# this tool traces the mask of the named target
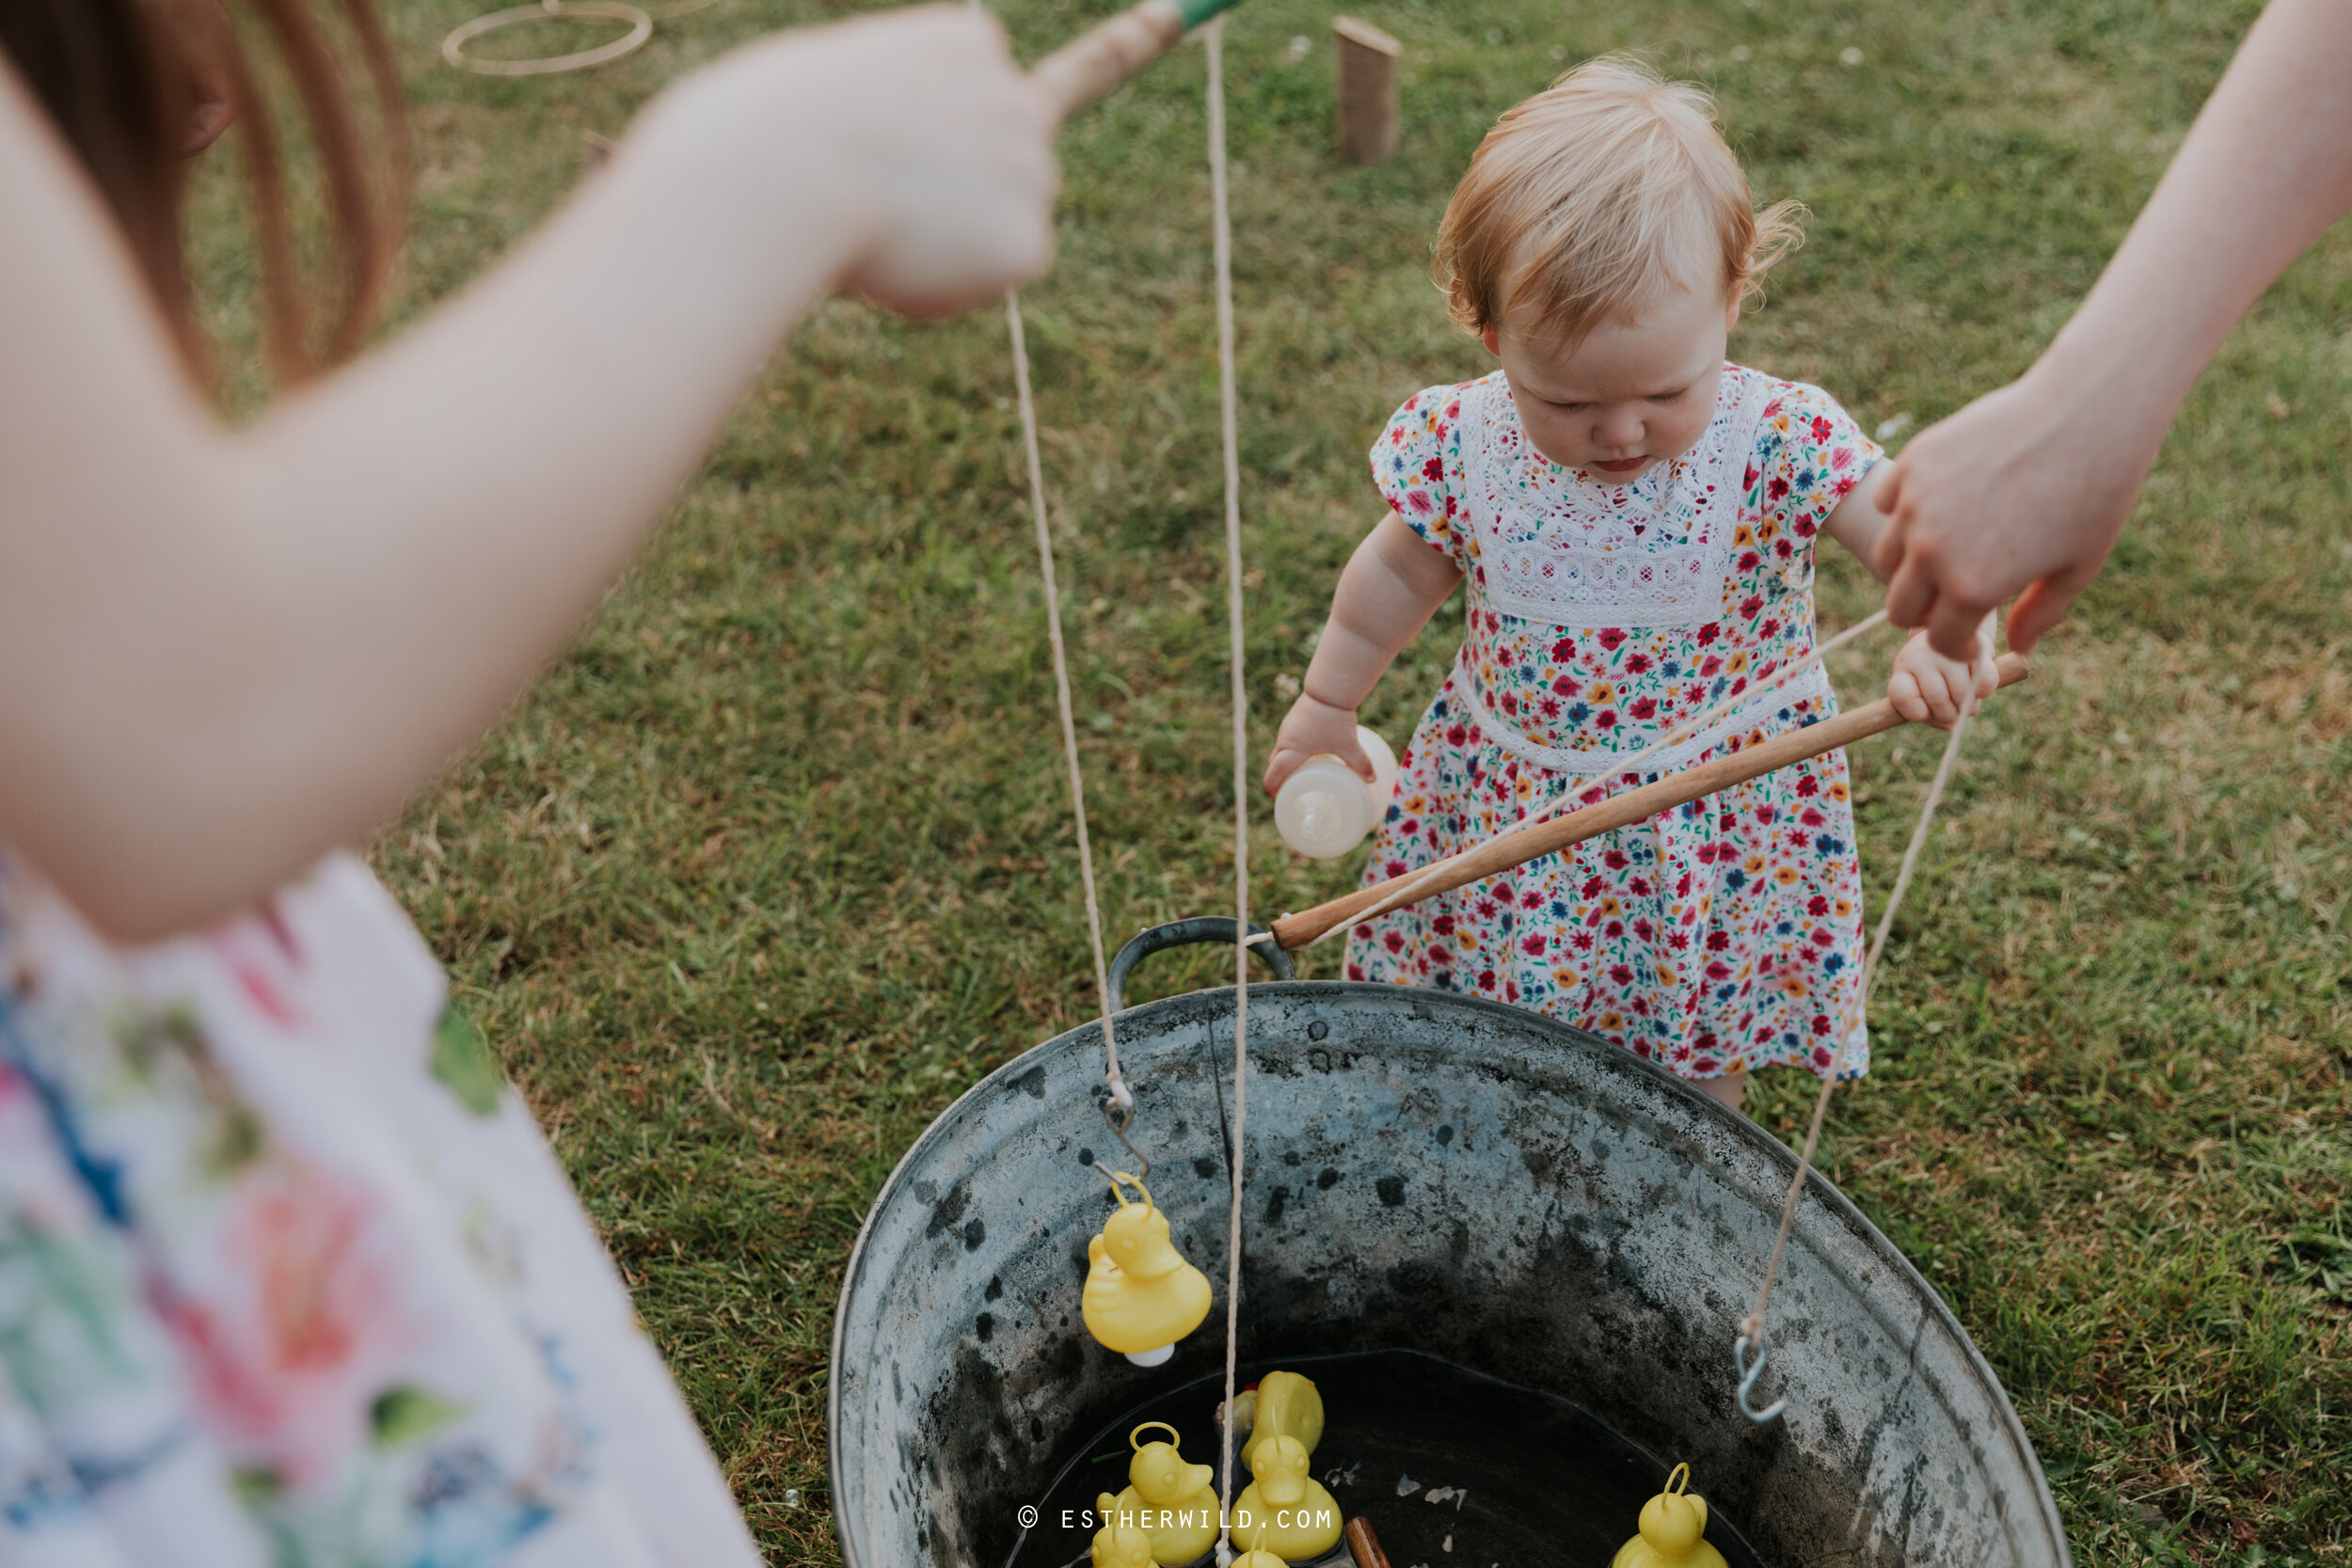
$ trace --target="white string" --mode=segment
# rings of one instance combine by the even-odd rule
[[[1120,1070],[1111,1006],[1098,895],[1089,839],[1071,687],[1040,451],[1039,432],[1018,289],[1007,288],[1006,301],[1019,415],[1045,605],[1062,742],[1066,764],[1106,1065],[1104,1082],[1110,1095],[1109,1107],[1132,1113],[1134,1099]],[[983,10],[982,0],[970,0],[971,10]]]
[[[1867,1003],[1898,909],[1908,890],[1938,809],[1958,761],[1977,704],[1973,696],[1952,727],[1864,962],[1861,983],[1850,1011],[1843,1016],[1837,1051],[1821,1084],[1794,1175],[1782,1210],[1776,1239],[1766,1267],[1755,1307],[1737,1330],[1755,1347],[1762,1344],[1766,1309],[1774,1286],[1802,1194],[1809,1175],[1827,1107],[1853,1041],[1867,1015]]]
[[[1644,765],[1729,711],[1753,705],[1758,697],[1820,664],[1830,653],[1887,621],[1883,608],[1817,646],[1812,653],[1783,667],[1765,679],[1729,694],[1703,711],[1688,717],[1651,744],[1602,777],[1609,779],[1638,773]],[[1347,921],[1340,922],[1314,940],[1319,942],[1425,897],[1459,860],[1497,840],[1549,820],[1565,801],[1556,796],[1540,812],[1431,864],[1400,886]],[[1561,780],[1563,792],[1576,784],[1579,776]]]
[[[1073,812],[1106,1064],[1104,1080],[1113,1107],[1129,1111],[1135,1102],[1120,1069],[1111,1006],[1096,880],[1092,862],[1066,649],[1062,626],[1025,332],[1017,290],[1007,289],[1007,311],[1014,365],[1016,388],[1057,689],[1058,713]]]
[[[1232,250],[1222,61],[1222,18],[1204,28],[1207,67],[1206,91],[1214,232],[1215,290],[1217,320],[1222,449],[1224,478],[1234,806],[1235,920],[1235,1002],[1233,1092],[1223,1412],[1230,1428],[1235,1394],[1241,1272],[1249,927],[1248,750],[1234,326],[1232,289]],[[1222,1444],[1217,1563],[1223,1568],[1232,1561],[1231,1515],[1235,1446],[1229,1429]]]

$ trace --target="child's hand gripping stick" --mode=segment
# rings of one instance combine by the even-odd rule
[[[1145,0],[1093,28],[1041,61],[1031,75],[1062,119],[1104,94],[1178,42],[1184,36],[1235,4],[1237,0]]]

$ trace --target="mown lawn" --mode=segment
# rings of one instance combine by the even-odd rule
[[[646,556],[527,703],[381,837],[374,858],[431,938],[571,1168],[776,1563],[830,1563],[822,1402],[831,1304],[861,1212],[900,1148],[974,1077],[1092,1008],[1000,318],[913,327],[843,302],[818,310],[723,437]],[[2340,230],[2272,292],[2191,401],[2112,571],[1981,726],[1879,992],[1877,1072],[1836,1105],[1828,1154],[1836,1179],[1937,1282],[2003,1377],[2048,1467],[2083,1561],[2352,1561],[2352,1014],[2351,895],[2352,234]],[[1848,0],[1367,0],[1361,13],[1406,41],[1404,151],[1370,171],[1332,157],[1328,11],[1298,0],[1250,0],[1230,22],[1254,739],[1262,757],[1345,554],[1374,515],[1361,452],[1404,394],[1483,369],[1425,281],[1428,235],[1470,148],[1494,115],[1582,55],[1625,46],[1714,86],[1760,197],[1808,202],[1812,236],[1734,340],[1740,358],[1826,385],[1873,426],[1915,429],[2022,368],[2094,277],[2255,10],[2246,0],[1987,0],[1866,6]],[[1067,134],[1061,261],[1028,302],[1110,932],[1222,905],[1230,886],[1227,713],[1200,60],[1187,50]],[[735,0],[662,25],[647,51],[601,73],[502,84],[444,69],[435,46],[475,0],[393,0],[425,163],[404,311],[461,282],[543,214],[580,174],[582,131],[614,132],[660,82],[759,29],[844,13],[814,0]],[[1855,756],[1867,867],[1885,885],[1935,748],[1915,731]],[[1375,695],[1372,720],[1401,741],[1451,653],[1450,610]],[[1285,857],[1262,810],[1252,854],[1258,910],[1302,907],[1353,880]],[[215,175],[200,238],[225,335],[245,338],[244,278]],[[1020,0],[1010,21],[1031,55],[1108,7]],[[1869,609],[1867,578],[1843,559],[1824,570],[1825,625]],[[1773,1081],[1753,1103],[1767,1125],[1793,1130],[1806,1085]],[[1873,693],[1888,643],[1840,666],[1850,700]],[[1152,970],[1160,990],[1216,982],[1216,958]]]

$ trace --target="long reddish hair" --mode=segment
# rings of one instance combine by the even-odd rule
[[[268,352],[281,378],[296,381],[358,348],[387,284],[399,245],[409,193],[408,150],[401,86],[388,38],[369,0],[338,0],[336,26],[307,0],[241,0],[247,25],[222,24],[217,40],[201,40],[172,22],[159,0],[0,0],[0,48],[45,109],[104,199],[192,367],[204,361],[190,295],[183,232],[187,165],[186,130],[196,107],[197,65],[207,62],[228,86],[249,180],[251,226],[258,257]],[[283,153],[270,102],[240,34],[262,38],[299,110],[326,203],[329,259],[324,278],[308,277],[296,263]],[[373,117],[363,114],[348,82],[352,57],[371,87]],[[198,63],[190,52],[208,46],[217,58]]]

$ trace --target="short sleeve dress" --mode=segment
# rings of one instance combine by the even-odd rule
[[[257,910],[201,933],[135,949],[109,945],[21,864],[0,852],[0,1563],[96,1568],[754,1568],[758,1559],[726,1485],[551,1151],[476,1032],[453,1009],[434,958],[364,865],[339,854]]]
[[[1550,463],[1523,434],[1504,374],[1422,391],[1398,409],[1371,452],[1376,483],[1405,521],[1466,574],[1466,636],[1454,669],[1403,752],[1397,791],[1373,846],[1366,885],[1414,870],[1511,828],[1551,804],[1586,803],[1832,715],[1836,699],[1824,673],[1810,671],[1693,735],[1632,776],[1616,768],[1686,719],[1813,651],[1815,549],[1823,520],[1881,455],[1846,413],[1820,389],[1726,364],[1709,427],[1693,450],[1621,485]],[[1841,751],[1785,769],[1352,928],[1347,976],[1455,990],[1529,1007],[1593,1031],[1691,1080],[1785,1063],[1830,1072],[1858,990],[1863,912],[1846,760]],[[1858,1025],[1842,1070],[1866,1071],[1868,1043]]]

